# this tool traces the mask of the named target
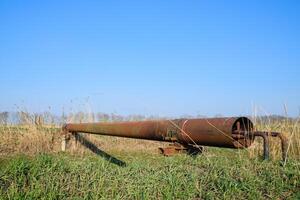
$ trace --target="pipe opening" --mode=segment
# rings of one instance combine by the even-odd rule
[[[253,129],[254,131],[254,126],[250,119],[249,119],[245,117],[239,117],[234,123],[232,127],[232,137],[234,140],[234,146],[237,148],[246,148],[250,146],[254,140]]]

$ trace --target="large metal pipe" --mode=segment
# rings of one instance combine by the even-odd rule
[[[253,123],[247,117],[234,117],[230,118],[217,118],[195,119],[158,120],[152,121],[122,122],[109,122],[93,123],[67,124],[63,126],[64,133],[76,133],[80,132],[85,133],[104,135],[143,139],[160,141],[173,142],[178,143],[187,147],[208,146],[234,148],[247,148],[253,143],[255,136],[259,136],[263,137],[269,135],[263,132],[255,134]],[[275,136],[280,136],[283,146],[282,150],[286,149],[286,138],[278,134]],[[268,146],[264,145],[265,149],[264,157],[267,159],[269,153]],[[285,151],[282,155],[286,155]]]

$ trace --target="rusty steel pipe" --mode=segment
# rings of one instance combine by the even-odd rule
[[[255,136],[261,136],[258,132],[254,132],[254,126],[250,119],[243,117],[232,117],[230,118],[215,118],[193,119],[160,120],[148,121],[126,122],[107,122],[93,123],[65,124],[63,128],[65,134],[70,133],[79,133],[77,132],[104,135],[133,138],[151,140],[170,142],[178,143],[187,147],[208,146],[234,148],[247,148],[253,143]],[[268,150],[268,145],[266,143],[264,157],[267,158]],[[281,134],[275,135],[282,138]],[[282,143],[285,149],[286,145]]]
[[[91,123],[67,124],[63,128],[68,132],[78,132],[105,135],[143,139],[172,142],[177,142],[183,144],[192,145],[196,144],[199,145],[223,147],[236,148],[246,147],[250,146],[254,138],[250,135],[244,136],[240,139],[232,138],[240,133],[235,131],[241,131],[245,134],[253,130],[253,125],[251,121],[243,116],[239,118],[222,118],[200,119],[189,119],[167,120],[146,121],[130,122]]]
[[[281,141],[281,142],[282,160],[285,161],[287,160],[288,143],[288,139],[281,133],[275,132],[269,132],[257,131],[253,133],[255,134],[253,135],[261,137],[263,138],[264,148],[264,159],[269,159],[269,137],[278,137]]]
[[[269,138],[267,134],[264,133],[266,132],[255,132],[254,135],[262,138],[263,140],[263,156],[265,160],[269,159]]]

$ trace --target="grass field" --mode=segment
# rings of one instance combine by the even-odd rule
[[[181,154],[173,157],[164,157],[158,154],[157,148],[166,145],[165,143],[100,136],[85,136],[90,140],[101,150],[107,153],[94,154],[78,144],[71,146],[67,152],[60,152],[60,139],[59,135],[60,129],[54,126],[41,127],[29,126],[2,126],[0,130],[0,199],[300,199],[300,158],[299,154],[300,130],[296,123],[282,122],[265,125],[261,124],[256,125],[261,129],[268,130],[270,129],[285,132],[290,139],[289,160],[284,167],[280,161],[280,150],[279,141],[272,140],[271,161],[261,161],[261,145],[257,142],[247,150],[236,150],[217,148],[205,148],[204,153],[196,157]]]

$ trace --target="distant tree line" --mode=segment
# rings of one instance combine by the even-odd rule
[[[45,124],[52,124],[61,125],[68,122],[80,123],[87,122],[100,122],[123,121],[130,121],[149,120],[162,119],[166,119],[166,117],[154,116],[155,115],[150,116],[140,115],[128,115],[124,116],[113,113],[109,114],[100,112],[96,113],[88,113],[83,111],[70,113],[66,114],[64,113],[60,116],[54,114],[50,112],[36,113],[31,113],[23,111],[17,112],[10,112],[4,111],[6,112],[0,112],[0,124],[3,125],[15,124],[26,125],[30,124],[39,126]],[[288,118],[283,116],[277,115],[273,115],[269,116],[262,116],[258,117],[258,121],[265,123],[277,121],[290,120],[296,120],[293,118]],[[192,115],[184,115],[177,118],[203,118],[206,116],[200,115],[194,116]],[[222,115],[217,115],[214,117],[222,117]]]
[[[156,116],[132,115],[128,115],[124,116],[113,113],[110,114],[98,112],[99,113],[87,113],[82,111],[74,113],[63,114],[60,116],[49,112],[37,113],[31,113],[23,111],[18,112],[0,112],[0,124],[3,125],[15,124],[26,125],[31,124],[35,125],[50,124],[55,124],[60,125],[64,123],[71,122],[77,123],[90,122],[98,122],[121,121],[130,121],[145,120],[158,119],[162,119],[162,117]]]

